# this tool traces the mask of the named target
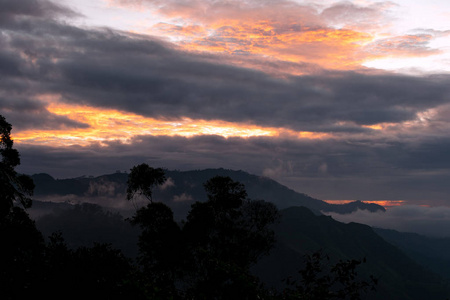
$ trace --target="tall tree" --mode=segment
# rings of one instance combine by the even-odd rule
[[[13,141],[10,135],[12,128],[11,124],[7,122],[5,118],[0,114],[0,153],[1,157],[0,166],[0,220],[2,220],[10,213],[17,202],[21,204],[23,208],[30,208],[32,203],[30,196],[32,196],[34,188],[34,184],[32,180],[29,176],[18,174],[14,168],[20,164],[20,159],[19,152],[13,148]]]
[[[174,221],[172,209],[162,203],[152,201],[152,189],[166,180],[163,171],[152,168],[145,164],[133,167],[128,179],[128,190],[127,199],[132,199],[136,195],[143,195],[150,201],[148,205],[139,209],[131,220],[133,224],[140,226],[142,230],[139,240],[140,257],[139,261],[148,285],[147,289],[152,297],[164,299],[183,297],[187,299],[256,299],[261,291],[259,281],[250,272],[250,266],[270,250],[274,243],[274,234],[270,227],[278,218],[278,211],[273,204],[262,201],[249,201],[244,185],[227,177],[216,176],[207,181],[204,185],[209,201],[194,203],[182,228]]]
[[[127,199],[131,200],[138,196],[143,196],[151,202],[136,211],[135,215],[131,218],[131,223],[140,227],[142,231],[139,237],[138,245],[140,254],[138,260],[143,272],[147,287],[148,292],[151,297],[157,299],[172,299],[177,297],[177,293],[175,285],[177,274],[181,268],[181,229],[174,220],[172,210],[166,205],[160,202],[153,201],[153,188],[164,183],[166,179],[163,169],[157,168],[153,168],[145,164],[140,164],[132,168],[128,178]]]
[[[203,203],[198,202],[193,204],[183,231],[187,246],[187,254],[190,264],[190,288],[187,292],[197,299],[256,299],[260,290],[257,278],[250,274],[250,266],[271,249],[274,243],[274,232],[268,227],[278,219],[278,211],[273,204],[262,201],[255,201],[249,200],[243,184],[234,181],[229,177],[216,176],[205,182],[205,189],[208,195],[208,201]]]
[[[36,228],[34,221],[31,220],[24,209],[31,206],[31,196],[34,188],[34,184],[31,178],[25,175],[19,175],[14,168],[20,164],[19,152],[13,148],[13,141],[10,136],[12,127],[1,114],[0,116],[0,154],[1,158],[0,165],[0,234],[2,249],[0,259],[0,289],[3,296],[15,299],[25,298],[32,291],[42,265],[41,264],[42,253],[44,249],[44,241],[42,235]]]

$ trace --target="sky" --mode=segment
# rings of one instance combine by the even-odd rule
[[[295,190],[323,200],[396,201],[400,203],[430,206],[450,206],[450,22],[450,2],[443,0],[348,1],[252,0],[239,1],[191,0],[66,0],[55,2],[44,0],[0,0],[0,112],[13,126],[12,137],[21,155],[20,173],[32,174],[45,172],[57,178],[66,178],[126,171],[140,163],[171,169],[186,170],[223,167],[270,177]]]

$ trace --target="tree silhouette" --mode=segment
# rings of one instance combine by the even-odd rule
[[[140,263],[150,296],[157,299],[183,298],[190,299],[255,299],[261,291],[258,279],[250,273],[250,266],[255,263],[261,255],[268,253],[274,243],[274,232],[268,227],[278,219],[278,211],[272,203],[248,200],[244,185],[227,177],[216,176],[207,181],[204,185],[209,201],[194,203],[183,226],[174,222],[172,209],[162,203],[152,201],[152,189],[165,181],[163,170],[150,168],[146,163],[133,168],[128,180],[128,190],[127,199],[132,199],[137,193],[145,196],[151,203],[139,209],[131,219],[132,224],[139,225],[142,231],[139,239]]]
[[[78,299],[83,298],[114,299],[144,299],[144,294],[140,289],[135,287],[131,282],[136,282],[132,266],[119,250],[112,249],[110,245],[104,244],[97,244],[90,248],[86,247],[81,247],[76,250],[69,249],[60,234],[53,234],[50,238],[50,243],[46,244],[42,235],[37,229],[34,221],[30,219],[25,209],[31,206],[32,202],[30,197],[33,193],[34,185],[30,177],[18,174],[14,169],[20,162],[18,150],[13,149],[13,142],[10,136],[12,126],[0,114],[0,152],[1,156],[0,167],[0,236],[1,240],[0,271],[0,293],[2,299],[25,299],[43,297],[47,299]]]
[[[347,299],[354,300],[361,300],[361,295],[369,291],[374,291],[378,280],[371,275],[367,281],[361,279],[356,272],[356,267],[366,261],[353,259],[347,260],[340,260],[332,266],[329,262],[329,257],[320,251],[318,251],[305,256],[305,267],[299,271],[300,277],[297,279],[287,278],[286,283],[294,288],[288,288],[283,292],[282,299],[287,300],[301,299],[304,300],[343,300]]]
[[[208,201],[203,203],[196,202],[192,207],[183,230],[184,237],[187,243],[187,257],[189,257],[190,287],[187,294],[198,299],[252,299],[257,297],[260,290],[258,279],[250,274],[249,267],[256,262],[260,256],[268,252],[274,244],[274,235],[268,226],[278,219],[278,211],[273,204],[262,201],[255,201],[249,200],[243,184],[234,181],[229,177],[216,176],[207,181],[204,186],[208,196]]]
[[[139,209],[131,220],[131,223],[139,226],[142,230],[138,240],[139,254],[138,261],[146,281],[147,289],[153,298],[170,299],[176,297],[177,293],[175,285],[179,274],[182,267],[181,264],[183,257],[180,228],[173,218],[173,212],[168,206],[162,203],[153,202],[144,207]]]
[[[31,207],[32,202],[30,197],[33,193],[34,188],[34,184],[31,178],[25,175],[19,175],[14,168],[20,164],[20,159],[19,152],[13,148],[13,141],[10,136],[12,128],[11,124],[7,122],[5,118],[0,114],[0,153],[1,157],[0,166],[0,221],[6,217],[12,210],[16,202],[18,202],[25,208]]]
[[[13,141],[10,136],[12,126],[8,123],[4,117],[0,115],[0,153],[1,157],[0,166],[0,234],[2,245],[2,249],[0,259],[0,289],[3,296],[14,298],[18,298],[25,297],[31,293],[36,283],[41,265],[42,254],[45,247],[44,240],[40,232],[36,228],[35,223],[29,217],[24,208],[28,208],[32,205],[30,196],[33,194],[34,184],[31,178],[27,176],[18,174],[14,168],[20,164],[19,152],[13,148]],[[16,203],[20,203],[22,207],[17,206]]]
[[[153,168],[148,165],[144,163],[132,168],[130,173],[128,177],[127,186],[127,200],[132,200],[136,195],[141,195],[148,199],[151,202],[153,202],[152,195],[152,189],[157,186],[163,184],[166,180],[165,174],[163,169],[159,168]]]
[[[127,200],[132,200],[138,195],[142,195],[151,202],[145,206],[137,210],[135,215],[130,220],[133,225],[138,225],[141,229],[138,244],[140,254],[138,260],[145,279],[145,287],[151,297],[158,299],[170,299],[177,296],[175,285],[180,268],[181,252],[181,232],[180,228],[173,218],[173,212],[168,206],[162,203],[153,201],[152,194],[152,189],[159,185],[163,184],[166,180],[164,172],[161,168],[153,168],[144,163],[133,167],[128,177]]]
[[[45,254],[43,258],[45,262],[39,293],[47,298],[54,299],[78,299],[82,298],[97,299],[144,299],[143,295],[131,282],[136,278],[133,278],[133,267],[128,259],[124,257],[120,251],[112,248],[110,244],[95,244],[91,247],[80,247],[76,249],[70,249],[65,242],[61,233],[55,233],[50,236],[50,241],[45,250]]]
[[[1,251],[0,260],[0,285],[1,295],[9,299],[25,299],[33,295],[34,290],[39,284],[41,271],[43,267],[42,259],[45,248],[44,240],[41,234],[36,228],[34,221],[31,220],[25,210],[19,207],[13,207],[7,215],[2,220],[0,224]]]

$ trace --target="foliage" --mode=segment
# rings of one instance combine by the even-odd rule
[[[159,168],[153,168],[144,163],[132,168],[128,178],[127,186],[128,184],[127,193],[127,200],[132,200],[136,195],[141,195],[148,199],[151,202],[153,202],[152,195],[152,189],[157,186],[163,184],[166,180],[166,178],[163,169]]]
[[[61,297],[60,291],[70,292],[70,295],[64,295],[64,298],[75,299],[85,298],[102,299],[125,299],[128,295],[133,290],[127,280],[132,274],[133,268],[129,260],[118,250],[114,249],[108,244],[96,244],[91,247],[80,247],[74,250],[68,248],[64,241],[61,234],[57,233],[50,236],[50,241],[46,248],[44,257],[45,261],[43,272],[45,278],[41,283],[41,287],[57,286],[59,289],[49,289],[47,292],[41,291],[52,298],[56,298]]]
[[[46,245],[42,235],[37,229],[35,224],[24,209],[30,207],[32,203],[31,197],[34,187],[31,178],[17,173],[14,169],[20,162],[18,151],[12,148],[13,142],[10,137],[11,126],[0,114],[0,153],[2,157],[0,164],[0,236],[2,243],[2,249],[0,259],[0,287],[2,299],[24,299],[44,296],[48,299],[77,299],[81,298],[120,299],[131,297],[135,299],[142,299],[139,289],[130,289],[129,279],[134,277],[133,267],[120,251],[113,249],[108,244],[97,244],[92,247],[81,247],[75,250],[69,249],[60,234],[53,234],[50,238],[50,243]],[[15,205],[18,201],[23,208]]]
[[[20,159],[19,152],[13,148],[13,141],[10,136],[10,134],[12,127],[1,114],[0,116],[0,153],[1,157],[0,166],[0,222],[11,212],[14,206],[15,202],[19,202],[24,208],[30,208],[32,203],[30,197],[33,193],[34,188],[34,184],[31,178],[25,175],[18,174],[15,170],[16,166],[20,165]]]
[[[32,291],[36,285],[36,278],[39,278],[41,267],[42,256],[45,249],[44,239],[40,233],[36,228],[34,223],[23,209],[19,207],[13,207],[0,223],[1,250],[0,263],[0,288],[2,295],[9,299],[8,296],[16,295],[18,299],[25,297]]]
[[[153,202],[138,210],[135,215],[131,220],[131,224],[138,225],[142,229],[138,243],[140,254],[138,261],[146,280],[153,288],[153,296],[168,299],[172,298],[176,294],[175,289],[175,283],[179,269],[180,262],[182,258],[181,243],[181,231],[178,225],[173,219],[173,214],[171,209],[162,203]]]
[[[184,224],[177,224],[173,219],[172,210],[164,204],[153,202],[138,210],[131,220],[133,224],[141,226],[142,231],[139,241],[140,257],[139,261],[150,283],[159,287],[157,297],[183,297],[195,299],[207,299],[256,298],[260,288],[258,280],[249,271],[250,266],[255,263],[261,255],[268,253],[274,243],[274,235],[269,226],[278,219],[278,211],[273,204],[262,201],[253,201],[248,199],[244,186],[228,177],[216,176],[207,181],[204,185],[209,201],[194,203]],[[148,183],[140,179],[139,184],[133,182],[134,175],[129,177],[129,190],[136,190],[136,186],[153,187],[155,182],[165,182],[154,178],[148,178]],[[153,173],[156,177],[163,178],[160,173]],[[151,172],[147,172],[145,176],[150,176]]]
[[[122,215],[108,211],[96,204],[88,203],[81,203],[60,209],[56,209],[51,213],[45,215],[36,220],[36,226],[42,232],[44,236],[48,236],[56,231],[60,231],[67,243],[69,248],[75,249],[79,247],[88,247],[92,246],[93,242],[100,243],[111,244],[122,251],[129,257],[136,257],[137,253],[137,248],[136,241],[140,232],[139,228],[134,228],[130,223],[125,221]]]
[[[370,290],[374,290],[378,280],[371,275],[368,281],[362,280],[357,276],[356,267],[366,260],[357,260],[353,259],[344,261],[342,260],[333,265],[329,264],[330,258],[319,251],[305,257],[306,268],[299,270],[300,280],[289,278],[285,282],[292,287],[285,290],[283,294],[283,299],[290,300],[298,299],[307,300],[347,299],[354,300],[361,300],[361,294]]]

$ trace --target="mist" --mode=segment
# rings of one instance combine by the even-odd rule
[[[346,223],[354,222],[384,229],[391,229],[403,232],[410,232],[433,237],[450,237],[450,207],[429,207],[414,205],[405,205],[390,208],[385,212],[378,212],[374,213],[364,210],[359,210],[353,213],[344,215],[333,213],[324,213],[341,222]]]

